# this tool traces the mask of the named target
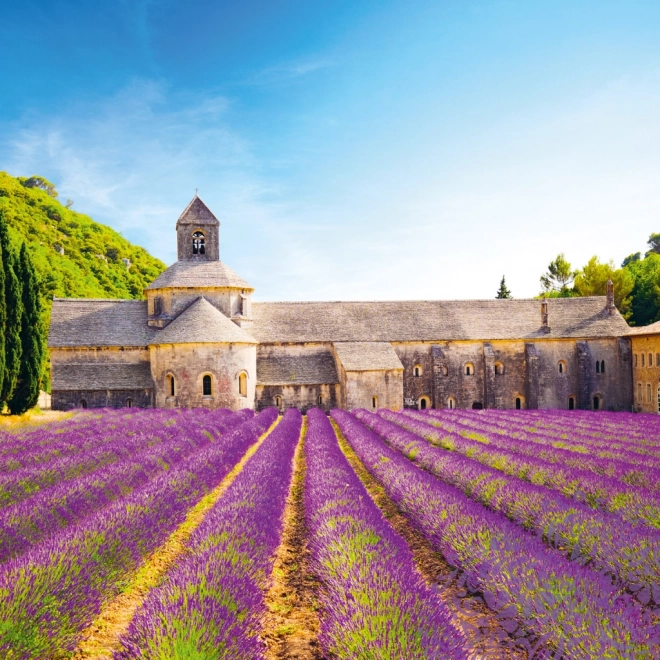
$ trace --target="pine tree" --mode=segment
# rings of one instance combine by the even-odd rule
[[[505,281],[505,276],[503,275],[496,297],[496,299],[511,299],[512,297],[510,290],[507,287]]]
[[[21,331],[21,343],[22,355],[17,383],[8,405],[12,414],[21,414],[36,405],[39,397],[44,353],[44,335],[41,318],[41,301],[36,274],[25,243],[21,247],[17,268],[17,276],[22,285],[22,305],[23,309]]]
[[[5,291],[4,300],[6,313],[5,336],[5,353],[4,376],[0,393],[0,409],[9,400],[16,384],[20,367],[21,353],[22,300],[22,290],[21,283],[16,274],[16,257],[10,245],[7,225],[3,217],[0,223],[0,246],[2,250],[5,282]]]

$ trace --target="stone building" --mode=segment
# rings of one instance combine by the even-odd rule
[[[630,410],[633,403],[633,371],[630,329],[614,306],[612,287],[605,297],[539,300],[401,301],[391,302],[252,302],[253,288],[219,259],[219,221],[196,195],[176,223],[178,260],[145,289],[145,300],[54,299],[49,340],[52,374],[52,407],[59,410],[78,407],[123,406],[264,408],[268,406],[333,408],[378,407],[545,408]]]
[[[648,326],[631,329],[629,333],[632,346],[633,383],[634,395],[634,411],[660,414],[660,321]]]

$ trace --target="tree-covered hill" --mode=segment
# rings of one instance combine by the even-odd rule
[[[73,297],[141,298],[144,288],[164,270],[165,265],[142,248],[132,244],[111,228],[93,221],[87,216],[72,210],[59,202],[54,187],[41,177],[15,177],[0,171],[0,209],[5,209],[5,217],[9,225],[10,237],[18,249],[21,241],[26,241],[40,281],[40,288],[45,308],[49,313],[52,296]]]

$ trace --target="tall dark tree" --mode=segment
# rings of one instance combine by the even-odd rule
[[[21,353],[21,333],[23,309],[22,298],[22,286],[16,274],[16,256],[10,245],[7,223],[3,219],[0,223],[0,246],[2,251],[5,283],[5,293],[4,300],[6,312],[5,336],[5,353],[4,376],[0,393],[0,408],[4,407],[10,398],[16,384],[20,367]]]
[[[503,276],[495,299],[511,299],[512,297],[511,292],[506,285],[504,274]]]
[[[2,385],[4,380],[5,364],[5,354],[7,314],[5,299],[5,285],[4,262],[3,256],[4,252],[2,243],[0,240],[0,393],[2,390]],[[2,235],[4,225],[6,231],[5,214],[5,209],[0,209],[0,235]]]
[[[37,277],[25,243],[21,247],[16,273],[22,285],[22,302],[23,312],[20,338],[21,342],[22,356],[16,385],[8,404],[9,409],[12,414],[21,414],[36,405],[38,401],[40,388],[44,354],[44,335],[41,316],[42,309]]]

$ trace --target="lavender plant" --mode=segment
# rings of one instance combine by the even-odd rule
[[[308,425],[305,446],[307,466],[304,497],[313,569],[323,585],[319,597],[321,609],[321,648],[333,658],[373,658],[397,660],[403,658],[467,658],[464,635],[454,625],[448,608],[438,595],[427,586],[414,568],[412,555],[406,543],[387,522],[340,450],[334,431],[324,412],[314,408],[307,413]]]
[[[419,530],[445,557],[449,563],[465,572],[472,587],[481,590],[491,608],[511,613],[511,630],[522,624],[535,632],[556,650],[557,656],[578,660],[640,658],[654,658],[660,653],[660,633],[651,616],[629,596],[612,587],[609,578],[567,560],[500,514],[472,501],[462,493],[412,464],[408,459],[393,450],[348,412],[335,410],[332,415],[367,468],[382,483],[388,494]]]
[[[114,657],[145,660],[205,658],[241,660],[257,660],[264,657],[264,645],[259,636],[265,611],[264,592],[270,580],[275,552],[280,542],[283,525],[283,515],[292,475],[294,452],[300,437],[302,418],[298,409],[288,409],[278,425],[249,460],[191,537],[188,556],[170,574],[163,586],[151,592],[132,622],[122,641],[124,649]]]

